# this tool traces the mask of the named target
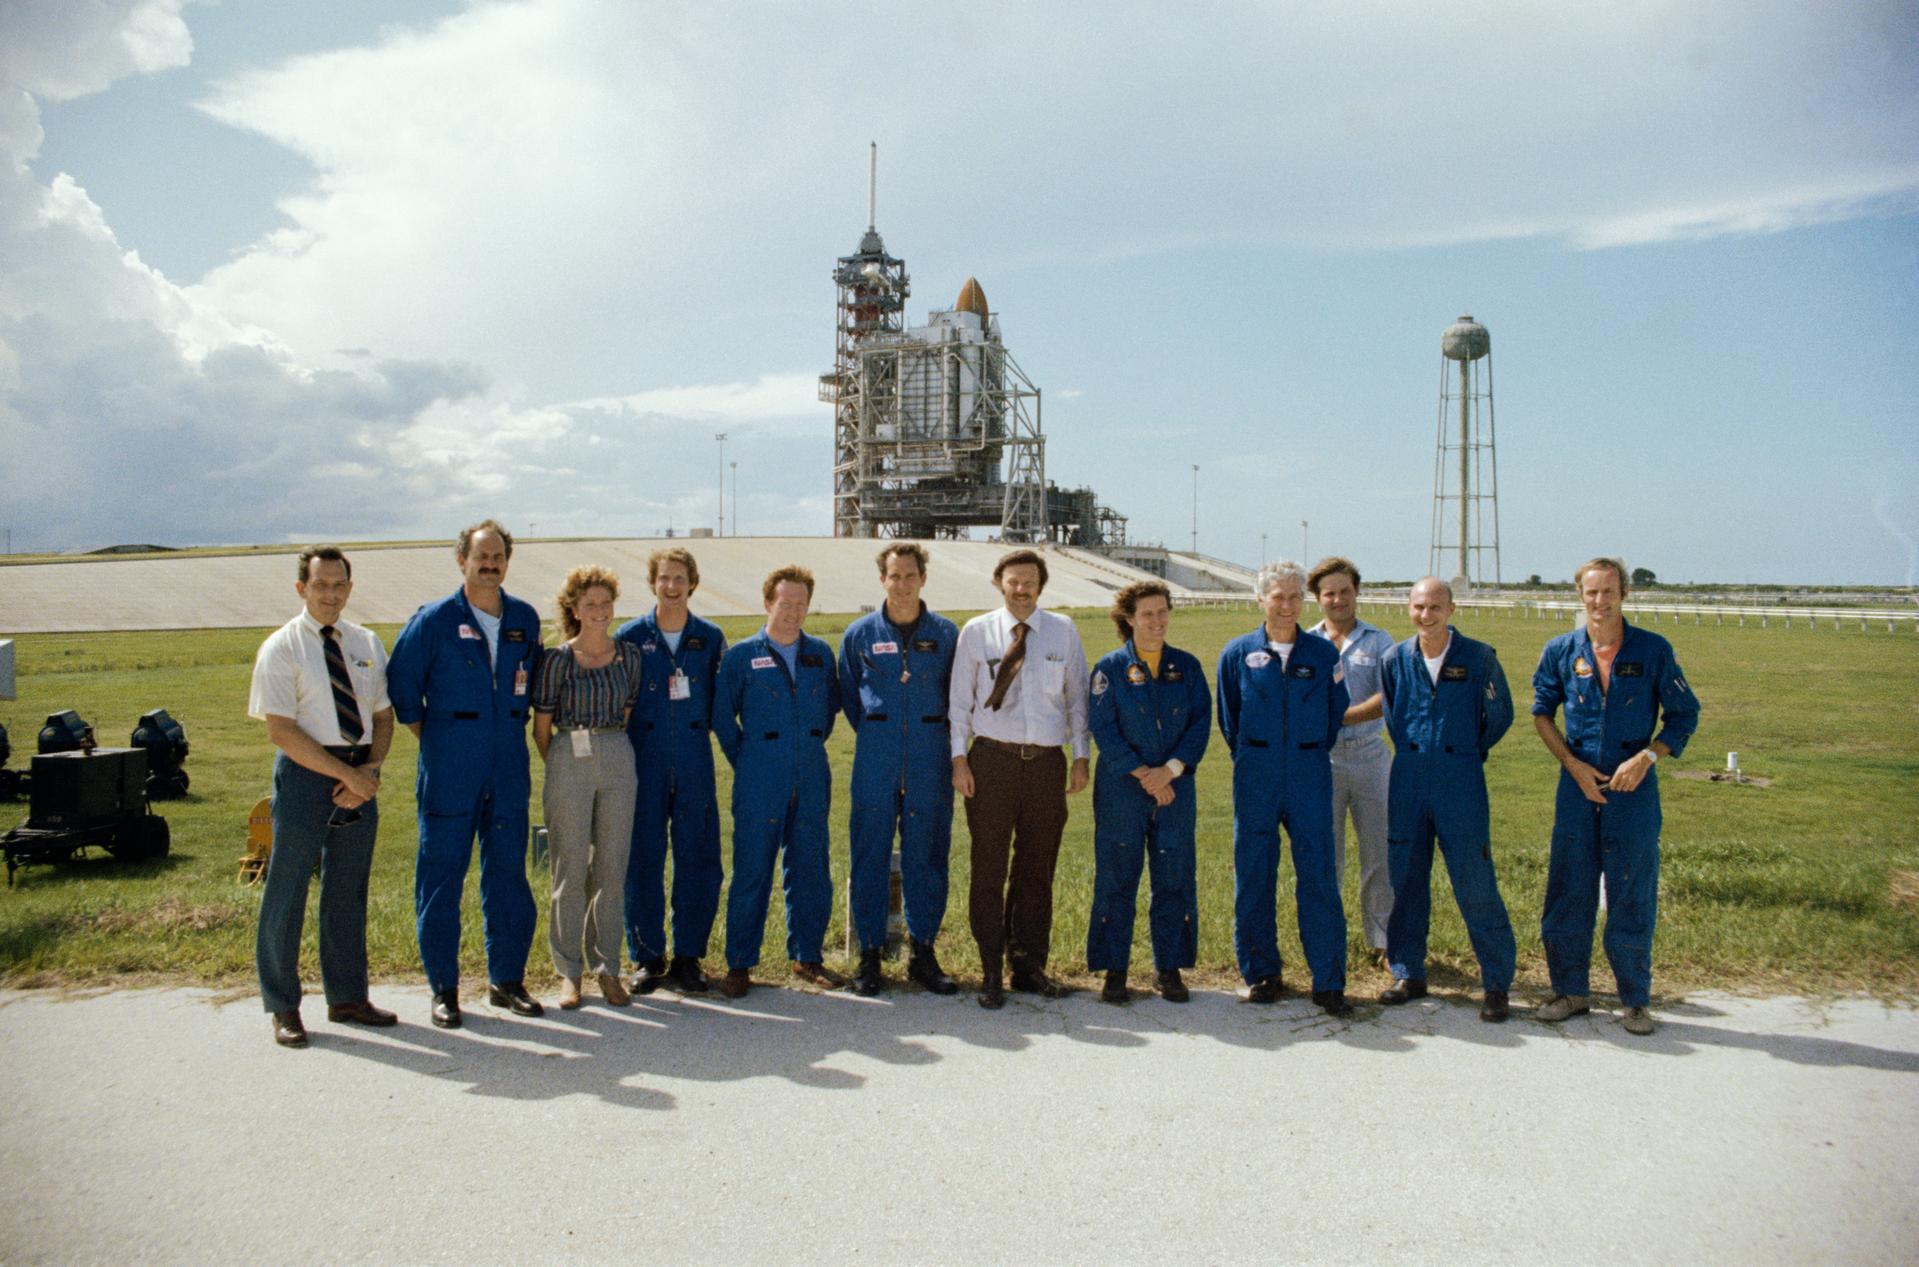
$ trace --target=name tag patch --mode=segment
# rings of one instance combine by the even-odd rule
[[[912,644],[912,650],[919,652],[932,652],[938,650],[938,645],[935,639],[928,638],[926,639],[915,639]]]
[[[770,669],[776,667],[776,662],[773,656],[757,656],[750,661],[750,667],[754,669]]]
[[[1615,671],[1619,677],[1643,677],[1643,662],[1620,662],[1615,665]]]
[[[1468,679],[1468,671],[1465,665],[1444,665],[1441,670],[1441,679],[1447,681],[1462,681]]]
[[[519,629],[502,630],[501,637],[503,641],[511,643],[524,643],[526,639],[526,631]]]
[[[1294,665],[1291,671],[1293,677],[1300,679],[1310,679],[1316,676],[1315,666],[1307,664]]]
[[[458,627],[458,634],[460,638],[465,639],[479,640],[482,636],[472,625],[462,623]]]
[[[890,641],[873,643],[870,650],[874,654],[899,654],[899,648],[897,643]]]
[[[705,644],[703,637],[699,636],[688,636],[683,639],[683,645],[690,650],[702,650]]]
[[[817,668],[822,667],[822,658],[816,654],[802,653],[798,658],[798,662],[802,667]]]
[[[1181,670],[1177,667],[1167,666],[1162,673],[1162,680],[1170,683],[1182,681],[1183,677]]]

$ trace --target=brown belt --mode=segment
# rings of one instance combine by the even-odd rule
[[[1056,744],[1015,744],[975,735],[973,743],[1018,756],[1021,761],[1030,761],[1041,757],[1049,753],[1058,753],[1061,746]]]

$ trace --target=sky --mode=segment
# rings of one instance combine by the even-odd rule
[[[834,354],[833,264],[866,229],[868,142],[879,144],[878,229],[910,271],[915,324],[977,276],[1020,365],[1041,389],[1048,477],[1129,515],[1129,534],[1236,561],[1344,552],[1370,576],[1407,578],[1427,568],[1443,329],[1468,312],[1491,330],[1503,577],[1563,579],[1586,556],[1612,552],[1675,582],[1919,583],[1919,2],[1531,3],[730,4],[562,0],[516,2],[5,0],[0,27],[0,526],[21,553],[137,541],[172,545],[446,536],[487,514],[528,535],[652,535],[717,524],[721,462],[736,463],[742,534],[829,534],[832,420],[816,389]]]

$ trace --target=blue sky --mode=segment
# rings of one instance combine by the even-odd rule
[[[444,534],[482,512],[546,533],[646,533],[714,521],[716,430],[739,465],[742,532],[825,533],[831,415],[812,395],[832,352],[832,262],[864,229],[866,141],[880,142],[879,229],[912,273],[915,321],[979,276],[1017,359],[1043,390],[1050,477],[1097,489],[1142,538],[1185,544],[1193,511],[1189,462],[1200,463],[1199,548],[1247,562],[1300,549],[1346,551],[1371,575],[1408,577],[1426,565],[1441,329],[1468,310],[1493,331],[1505,575],[1555,575],[1604,550],[1678,580],[1915,583],[1919,556],[1919,4],[1648,3],[1559,12],[1518,4],[1152,6],[629,5],[603,0],[446,4],[17,0],[0,16],[0,436],[14,548]]]

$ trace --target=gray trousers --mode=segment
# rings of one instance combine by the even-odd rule
[[[585,967],[595,974],[619,975],[624,924],[625,879],[633,827],[637,782],[631,746],[624,732],[592,733],[590,756],[575,757],[571,733],[556,730],[549,745],[542,801],[548,834],[552,884],[548,937],[555,970],[565,978],[579,979]]]
[[[1394,901],[1388,870],[1388,792],[1392,755],[1383,739],[1356,749],[1334,748],[1332,766],[1332,811],[1335,840],[1336,875],[1343,886],[1346,851],[1345,826],[1349,812],[1360,859],[1360,906],[1368,945],[1381,950],[1387,946],[1387,922]]]

